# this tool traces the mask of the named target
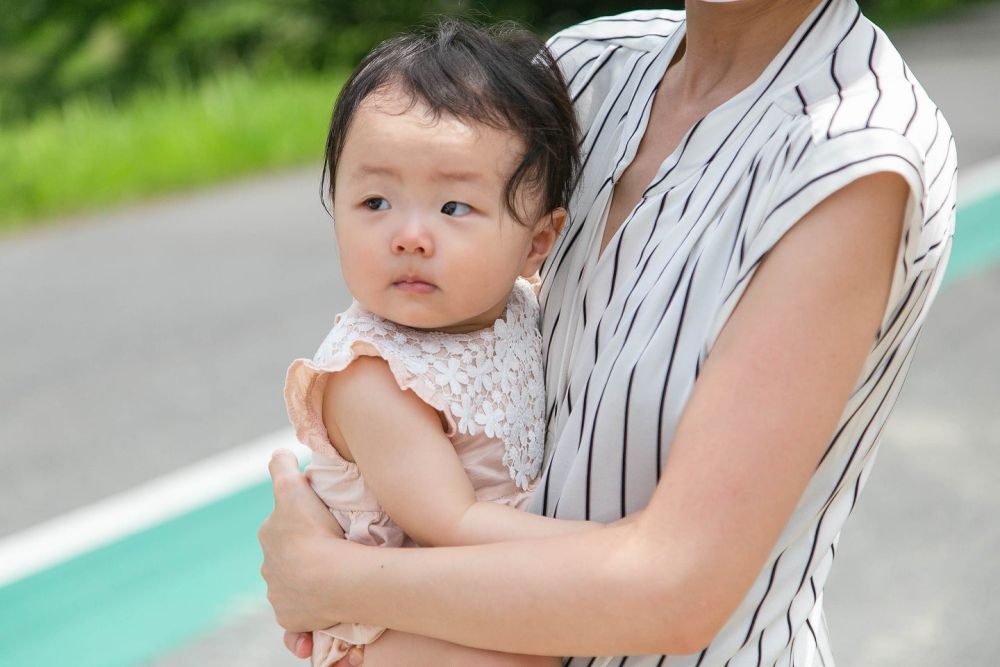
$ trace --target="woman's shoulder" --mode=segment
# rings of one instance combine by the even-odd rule
[[[636,10],[619,14],[595,18],[568,27],[558,32],[551,38],[550,42],[565,40],[610,42],[619,43],[632,48],[641,48],[646,41],[667,38],[684,22],[685,12],[678,10]]]
[[[684,22],[684,12],[671,10],[638,10],[615,15],[596,18],[570,26],[554,34],[548,41],[548,45],[569,79],[571,72],[607,49],[614,48],[618,51],[652,51],[658,49],[677,29]]]
[[[926,92],[885,33],[869,21],[862,17],[831,53],[804,73],[795,84],[784,90],[776,102],[780,107],[806,125],[811,136],[810,152],[831,150],[827,143],[901,151],[921,170],[925,162],[943,158],[954,138],[938,107]]]
[[[557,62],[570,90],[581,126],[587,130],[607,92],[624,76],[622,71],[635,56],[659,51],[684,22],[684,13],[679,11],[659,10],[644,10],[593,19],[569,27],[557,33],[548,40],[548,48]]]
[[[766,252],[786,231],[821,201],[860,178],[883,172],[897,173],[908,183],[910,194],[901,242],[901,264],[911,278],[922,271],[939,270],[947,255],[954,229],[957,173],[957,158],[953,134],[939,108],[921,86],[885,33],[862,17],[833,50],[815,62],[776,97],[775,103],[788,115],[788,122],[769,139],[762,177],[771,184],[768,206],[752,231],[759,252]]]

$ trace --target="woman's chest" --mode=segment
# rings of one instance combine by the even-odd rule
[[[586,368],[604,354],[617,354],[617,348],[633,346],[654,330],[660,332],[674,310],[687,308],[686,324],[709,336],[713,309],[718,307],[746,265],[752,222],[764,215],[770,200],[751,190],[751,178],[715,173],[710,164],[692,173],[686,181],[666,190],[637,192],[635,203],[624,212],[616,230],[605,229],[605,224],[614,224],[615,203],[610,192],[598,196],[585,207],[574,211],[581,226],[578,237],[566,243],[577,245],[550,266],[543,308],[543,332],[549,352],[548,362],[566,373]]]
[[[671,99],[671,68],[664,76],[653,97],[646,126],[633,156],[625,154],[627,165],[614,183],[610,198],[610,205],[601,243],[602,252],[630,213],[642,200],[643,196],[668,158],[677,151],[685,137],[710,110],[706,105],[683,106]],[[628,127],[623,124],[622,131],[627,131]]]
[[[614,126],[606,126],[591,147],[578,191],[570,207],[571,227],[559,243],[543,275],[542,316],[549,437],[576,452],[579,441],[590,437],[618,445],[623,433],[659,453],[667,444],[700,370],[741,288],[755,265],[753,235],[775,200],[775,178],[786,159],[789,115],[772,106],[752,110],[725,132],[706,132],[703,120],[690,129],[670,156],[634,153],[641,126],[629,124],[629,118]]]

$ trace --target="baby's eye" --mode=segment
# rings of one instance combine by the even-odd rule
[[[364,200],[364,205],[371,210],[389,210],[391,207],[386,199],[379,197],[372,197]]]
[[[449,201],[442,206],[441,212],[450,216],[463,216],[471,212],[471,208],[469,205],[459,202],[453,201]]]

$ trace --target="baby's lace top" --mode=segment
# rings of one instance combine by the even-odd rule
[[[510,295],[505,314],[490,327],[470,333],[454,334],[414,329],[384,319],[364,309],[356,301],[342,314],[314,357],[313,366],[326,371],[341,370],[360,354],[374,354],[386,359],[400,387],[411,390],[445,417],[450,437],[456,432],[469,435],[481,434],[501,440],[504,446],[503,462],[515,484],[525,490],[540,472],[544,442],[544,387],[537,301],[527,280],[518,279]]]

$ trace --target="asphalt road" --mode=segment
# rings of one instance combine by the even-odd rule
[[[79,218],[0,241],[0,476],[0,537],[153,478],[287,425],[279,389],[289,358],[310,354],[348,298],[339,280],[329,220],[318,202],[318,166]],[[841,665],[989,665],[1000,650],[994,620],[1000,618],[1000,521],[1000,352],[1000,268],[948,285],[937,301],[866,491],[843,535],[826,597],[835,650]],[[956,133],[961,166],[969,166],[1000,155],[1000,134],[994,128],[1000,107],[1000,5],[981,7],[940,25],[900,31],[892,35],[917,76],[944,111]],[[263,606],[162,661],[157,665],[292,665]]]

